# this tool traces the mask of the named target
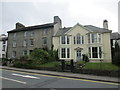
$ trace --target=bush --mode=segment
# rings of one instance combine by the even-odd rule
[[[32,53],[30,55],[30,59],[33,60],[34,63],[39,64],[43,64],[47,62],[49,62],[49,53],[47,51],[40,49],[34,49]]]
[[[120,52],[116,52],[114,55],[113,60],[113,64],[120,66]]]
[[[85,54],[83,54],[83,61],[88,62],[89,62],[89,59],[87,55]]]

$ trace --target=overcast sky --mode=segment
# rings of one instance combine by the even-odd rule
[[[62,19],[62,23],[63,27],[69,27],[73,26],[77,23],[79,23],[82,25],[91,25],[103,28],[103,20],[106,19],[108,20],[108,28],[114,32],[118,32],[118,4],[119,0],[2,0],[0,3],[0,13],[1,11],[0,18],[0,34],[3,33],[8,33],[6,32],[15,28],[15,23],[18,22],[19,22],[26,26],[41,25],[39,24],[49,23],[53,22],[53,18],[54,16],[58,16]]]

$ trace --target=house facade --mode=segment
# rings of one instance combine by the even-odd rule
[[[111,30],[108,30],[108,27],[106,19],[103,24],[104,28],[100,28],[90,25],[83,26],[78,23],[75,26],[67,28],[62,28],[57,32],[56,36],[53,37],[53,40],[54,50],[58,50],[58,54],[60,59],[68,60],[68,61],[72,59],[75,61],[73,62],[82,61],[83,59],[83,54],[86,54],[89,58],[90,62],[98,62],[102,60],[104,62],[111,62],[111,51],[110,38]]]
[[[7,36],[5,34],[1,34],[0,37],[0,58],[6,58],[7,46]]]
[[[103,24],[103,28],[96,27],[91,25],[84,25],[86,26],[81,25],[78,23],[74,26],[72,27],[62,28],[62,24],[61,19],[57,16],[54,17],[54,22],[35,26],[26,27],[23,25],[19,23],[16,23],[16,29],[9,31],[8,32],[8,40],[7,57],[10,58],[18,58],[25,55],[29,55],[35,48],[46,48],[50,50],[52,49],[54,50],[58,50],[58,55],[60,60],[64,59],[65,60],[69,60],[73,59],[75,61],[73,62],[82,61],[83,59],[83,55],[86,54],[89,58],[90,62],[97,62],[101,61],[106,62],[111,62],[111,51],[110,38],[111,30],[108,30],[108,24],[107,20],[104,20]]]
[[[8,44],[7,53],[8,51],[7,56],[9,58],[18,58],[25,55],[29,55],[35,48],[46,48],[50,50],[52,49],[52,36],[54,36],[57,32],[59,29],[59,28],[63,27],[61,25],[61,21],[59,17],[57,16],[54,17],[54,21],[53,23],[49,23],[40,25],[25,27],[25,26],[19,23],[16,23],[16,29],[9,31],[8,32]]]

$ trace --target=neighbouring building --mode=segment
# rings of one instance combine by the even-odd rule
[[[0,37],[0,58],[6,58],[6,54],[7,46],[7,35],[3,34],[1,34]]]
[[[115,52],[114,53],[115,46],[115,42],[117,42],[120,47],[120,34],[117,32],[113,32],[115,33],[111,33],[111,49],[112,59],[113,59]]]
[[[28,55],[34,50],[32,49],[39,48],[46,48],[50,50],[51,50],[53,45],[52,44],[52,35],[53,37],[62,26],[61,20],[58,16],[54,16],[54,21],[53,23],[49,23],[40,25],[25,27],[23,24],[17,23],[16,24],[16,28],[14,30],[8,31],[8,52],[7,54],[8,58],[18,58],[24,55]]]
[[[115,43],[116,41],[119,45],[120,47],[120,34],[117,32],[113,32],[115,33],[111,33],[111,45],[114,49],[115,47]]]
[[[90,62],[98,62],[102,60],[104,62],[111,62],[111,51],[110,38],[111,30],[108,30],[108,24],[107,20],[104,20],[103,24],[103,28],[96,27],[91,25],[85,25],[87,26],[80,25],[78,22],[75,26],[66,28],[61,28],[53,38],[53,42],[54,48],[56,51],[57,49],[59,54],[58,54],[60,59],[69,60],[73,59],[76,63],[76,61],[81,61],[83,57],[83,54],[87,54],[89,58]]]
[[[102,60],[104,62],[111,62],[111,50],[110,39],[110,35],[112,31],[108,29],[108,24],[107,20],[104,20],[103,24],[103,28],[95,27],[97,26],[87,25],[83,26],[78,23],[74,26],[65,28],[67,27],[62,28],[62,23],[61,19],[57,16],[54,17],[54,22],[41,25],[26,27],[23,25],[19,23],[16,24],[16,29],[9,31],[8,32],[8,52],[7,54],[8,58],[18,58],[24,55],[29,55],[35,47],[36,48],[46,48],[46,46],[49,50],[53,49],[54,50],[58,50],[58,53],[59,59],[69,60],[73,59],[75,61],[73,62],[80,61],[81,61],[83,57],[83,54],[89,55],[88,56],[91,62],[98,62]]]

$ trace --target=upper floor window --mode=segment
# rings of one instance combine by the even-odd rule
[[[30,34],[31,38],[34,34],[34,31],[31,31]]]
[[[5,45],[3,45],[2,51],[5,51]]]
[[[13,37],[16,38],[16,33],[14,33]]]
[[[25,39],[23,42],[23,46],[27,46],[27,41]]]
[[[26,30],[24,33],[24,37],[26,37],[28,32]]]
[[[99,33],[89,33],[88,36],[88,43],[100,43],[101,41],[101,34]]]
[[[34,39],[30,39],[30,44],[31,46],[34,45]]]
[[[61,44],[70,44],[70,37],[68,36],[63,36],[59,37],[61,38]]]
[[[84,44],[84,36],[83,36],[79,34],[78,33],[75,37],[74,35],[74,44]]]
[[[6,40],[3,40],[3,44],[6,44]]]
[[[46,35],[47,34],[47,30],[45,28],[42,33],[44,34],[42,35]]]
[[[43,37],[42,40],[42,44],[45,44],[43,45],[47,44],[47,37]]]
[[[17,44],[16,41],[13,41],[13,45],[11,46],[16,47]]]

